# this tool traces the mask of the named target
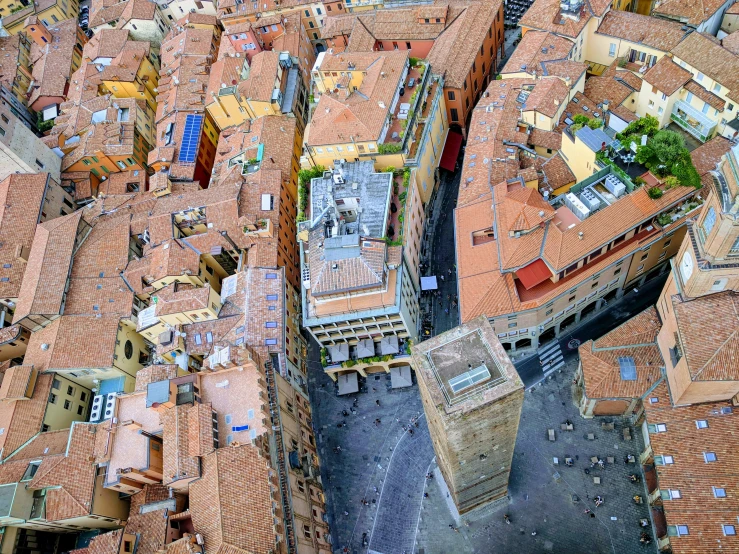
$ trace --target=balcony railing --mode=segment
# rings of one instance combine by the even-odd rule
[[[672,120],[689,133],[703,142],[706,142],[717,126],[717,122],[712,120],[704,114],[693,107],[684,101],[679,100],[673,105],[673,110],[670,116]]]

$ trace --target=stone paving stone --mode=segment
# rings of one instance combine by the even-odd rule
[[[389,393],[385,376],[367,378],[367,392],[358,394],[358,415],[341,416],[341,409],[351,409],[353,397],[336,397],[330,380],[320,370],[311,372],[310,387],[334,552],[369,553],[362,540],[364,532],[372,551],[383,554],[420,553],[428,554],[505,553],[627,554],[656,552],[656,546],[641,547],[638,520],[649,515],[645,503],[637,507],[631,499],[636,493],[646,498],[644,483],[631,484],[627,474],[640,471],[639,467],[622,463],[627,453],[637,456],[643,448],[640,429],[632,428],[633,441],[622,441],[622,428],[629,422],[616,418],[614,431],[601,431],[602,418],[582,420],[572,400],[571,385],[577,361],[573,359],[564,370],[526,393],[509,488],[510,500],[464,517],[457,527],[436,478],[426,482],[425,473],[434,454],[423,417],[411,438],[402,429],[422,408],[417,386]],[[616,464],[585,473],[591,455],[615,457]],[[568,418],[575,424],[574,432],[562,432],[558,426]],[[597,493],[605,497],[605,504],[596,509],[592,500]],[[577,458],[572,469],[563,465],[565,455]],[[551,443],[547,438],[547,429],[555,428],[557,440]],[[513,524],[506,525],[502,516],[508,512]],[[602,477],[602,485],[594,485],[592,476]],[[583,512],[586,508],[597,514],[593,519]],[[334,454],[332,448],[340,444],[342,453]],[[553,456],[561,459],[559,467],[552,464]],[[587,433],[595,433],[595,441],[586,440]],[[378,416],[382,421],[378,427],[372,423]],[[367,507],[360,502],[364,497],[371,503]],[[345,420],[348,427],[335,426]],[[573,493],[581,500],[572,503]]]

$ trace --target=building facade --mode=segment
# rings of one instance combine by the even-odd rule
[[[459,513],[463,514],[506,496],[524,394],[524,385],[486,317],[479,317],[413,347],[412,363],[418,378],[420,392],[439,468]]]

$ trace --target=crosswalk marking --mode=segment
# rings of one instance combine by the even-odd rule
[[[561,368],[565,365],[562,352],[559,345],[559,342],[555,340],[538,349],[538,354],[540,359],[543,363],[542,370],[546,376]]]

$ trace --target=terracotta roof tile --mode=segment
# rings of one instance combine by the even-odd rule
[[[739,32],[735,31],[724,37],[721,41],[721,45],[726,49],[735,55],[739,54]],[[737,5],[733,4],[732,7]]]
[[[562,17],[560,9],[560,4],[559,0],[536,0],[524,14],[518,22],[521,27],[545,31],[572,38],[577,38],[590,20],[593,12],[586,6],[582,11],[581,16],[578,20],[574,20],[568,17]],[[596,13],[600,16],[603,13]]]
[[[190,510],[194,527],[203,535],[205,548],[209,551],[233,554],[249,552],[265,552],[275,548],[274,514],[269,462],[261,456],[257,448],[250,444],[220,448],[202,459],[203,477],[190,485]]]
[[[560,60],[568,57],[574,45],[571,41],[552,33],[543,31],[529,31],[523,36],[500,73],[516,73],[524,71],[530,74],[535,70],[540,76],[542,72],[541,61]]]
[[[691,159],[699,175],[702,176],[712,170],[715,170],[722,156],[730,150],[731,146],[731,142],[723,136],[718,135],[700,146],[691,152]]]
[[[73,425],[68,449],[65,455],[49,456],[43,460],[35,476],[29,484],[29,489],[48,488],[46,499],[46,521],[58,521],[88,515],[91,511],[95,484],[96,466],[91,461],[97,428],[95,424],[77,423]]]
[[[726,102],[721,98],[715,94],[707,90],[697,82],[691,79],[683,88],[705,102],[720,112],[723,112]]]
[[[474,61],[486,36],[499,12],[503,0],[493,0],[488,2],[476,2],[454,3],[449,6],[464,6],[462,11],[444,30],[435,40],[432,48],[427,58],[434,72],[445,76],[445,86],[455,88],[461,88],[470,72]]]
[[[663,93],[670,96],[688,82],[692,77],[692,73],[683,68],[674,62],[671,58],[664,56],[644,74],[644,81],[654,86]]]
[[[715,15],[725,4],[725,0],[700,0],[696,1],[684,0],[665,0],[653,8],[652,14],[658,17],[673,19],[683,24],[687,24],[693,27],[697,27]]]
[[[727,96],[734,101],[739,101],[739,57],[721,46],[714,37],[697,32],[693,32],[672,50],[674,57],[683,60],[698,71],[706,75],[729,89]]]
[[[562,156],[558,153],[543,164],[541,170],[544,175],[546,183],[550,185],[553,190],[576,182],[576,177],[562,157]]]
[[[552,150],[558,150],[561,148],[562,134],[558,131],[546,131],[534,128],[529,135],[528,144],[545,148],[548,148]]]
[[[0,389],[0,400],[8,400],[23,399],[27,398],[27,394],[31,394],[33,389],[31,386],[37,375],[37,371],[30,365],[18,365],[10,368],[5,372]]]
[[[81,216],[80,211],[42,223],[37,228],[28,260],[26,275],[20,290],[15,315],[18,321],[30,315],[61,315],[63,299],[71,263],[73,248],[76,242],[78,226]]]
[[[687,361],[688,368],[692,379],[700,381],[729,380],[739,380],[739,369],[733,362],[739,351],[739,294],[731,291],[727,291],[684,301],[677,297],[672,298],[682,351]],[[706,336],[712,336],[712,341],[701,340]],[[723,314],[718,319],[715,314]]]
[[[619,10],[611,10],[602,20],[596,32],[598,34],[622,39],[635,44],[641,44],[668,53],[686,37],[687,32],[682,30],[683,24],[677,22]]]
[[[340,94],[326,93],[322,95],[314,112],[307,142],[312,146],[344,142],[350,135],[358,142],[377,140],[385,124],[394,95],[404,68],[408,62],[408,51],[395,51],[357,54],[347,53],[335,56],[327,55],[321,67],[322,71],[346,69],[347,64],[354,63],[358,70],[365,68],[366,73],[359,88],[348,97]],[[380,77],[383,72],[387,77]]]
[[[661,377],[661,368],[664,363],[656,339],[661,327],[661,323],[654,307],[650,307],[632,318],[596,341],[588,341],[579,347],[579,351],[584,379],[585,392],[589,399],[606,398],[637,398],[643,396]],[[636,380],[622,380],[619,361],[622,356],[632,358],[636,367]]]
[[[560,78],[550,78],[537,81],[533,89],[525,102],[526,107],[524,111],[532,110],[549,117],[554,117],[562,104],[566,101],[569,94],[569,88]]]
[[[2,278],[0,278],[0,296],[7,298],[17,298],[21,290],[23,277],[28,263],[17,259],[16,253],[18,249],[30,249],[34,239],[37,223],[40,217],[49,175],[45,173],[37,174],[14,174],[9,176],[0,183],[0,241],[4,245],[0,252],[0,261],[2,265]]]

